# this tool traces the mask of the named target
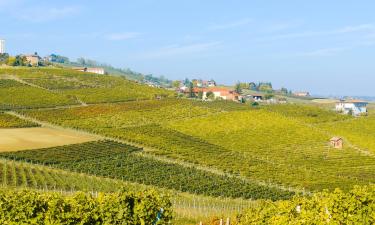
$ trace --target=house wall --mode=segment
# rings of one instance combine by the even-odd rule
[[[346,114],[349,114],[351,110],[353,113],[353,115],[359,115],[365,113],[367,113],[367,104],[365,103],[337,103],[336,106],[336,111],[342,112]]]
[[[105,74],[104,69],[100,68],[87,68],[87,72],[99,74],[103,74],[101,75]]]
[[[39,58],[37,57],[30,56],[26,56],[26,58],[27,62],[31,64],[32,65],[38,65],[39,61]]]

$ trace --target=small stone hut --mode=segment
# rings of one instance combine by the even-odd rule
[[[340,137],[334,137],[330,139],[330,144],[333,148],[342,149],[343,147],[343,139]]]

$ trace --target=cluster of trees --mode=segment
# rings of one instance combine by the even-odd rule
[[[274,90],[271,82],[260,82],[257,84],[253,82],[248,83],[246,82],[237,82],[235,88],[235,89],[237,93],[241,93],[243,89],[247,90],[251,90],[264,92],[268,92],[272,93]]]
[[[17,66],[32,66],[25,56],[24,55],[20,55],[12,56],[7,53],[2,53],[4,54],[0,54],[0,65]],[[43,66],[47,65],[47,63],[43,61],[39,61],[38,66]],[[37,51],[33,54],[38,55]]]
[[[27,66],[28,64],[28,63],[25,56],[18,55],[16,56],[11,56],[7,53],[3,53],[5,54],[0,54],[0,65],[3,64],[11,66]]]
[[[291,95],[292,93],[292,91],[287,89],[287,88],[282,87],[280,90],[274,90],[271,82],[260,82],[257,84],[253,82],[248,83],[246,82],[237,82],[235,86],[235,89],[237,93],[242,93],[243,90],[250,90],[263,92],[267,93],[267,96],[266,97],[272,94],[277,92],[278,94],[287,95]]]

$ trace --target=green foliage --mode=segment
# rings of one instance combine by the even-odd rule
[[[242,87],[240,82],[237,82],[235,86],[235,87],[234,91],[239,94],[243,93],[242,92]]]
[[[264,203],[262,206],[250,209],[241,215],[239,225],[262,224],[347,224],[375,224],[375,185],[361,187],[357,186],[349,192],[344,192],[338,189],[331,193],[326,191],[317,193],[310,197],[301,197],[297,196],[292,199],[287,201],[269,202]]]
[[[163,213],[161,219],[155,224],[169,224],[172,218],[171,203],[167,197],[159,195],[154,191],[149,191],[140,193],[128,192],[123,191],[110,194],[101,194],[97,197],[82,193],[77,193],[71,196],[65,196],[55,193],[41,193],[33,191],[26,191],[0,190],[0,223],[5,224],[130,224],[139,225],[152,224],[157,221],[157,215],[162,209]]]
[[[14,116],[10,115],[0,112],[0,128],[14,128],[33,127],[37,127],[40,125],[31,122],[20,119]]]
[[[7,53],[0,53],[0,65],[5,64],[8,62],[9,58],[9,54]]]
[[[213,92],[212,91],[208,91],[206,94],[206,98],[211,99],[209,100],[214,100],[215,96]]]
[[[267,93],[267,95],[266,93],[264,98],[267,100],[269,100],[273,98],[274,96],[275,95],[271,93]]]
[[[271,83],[267,82],[260,82],[257,87],[257,89],[258,91],[271,93],[273,92],[273,88]]]

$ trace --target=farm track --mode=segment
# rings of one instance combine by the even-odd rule
[[[88,135],[92,135],[100,140],[104,140],[104,139],[113,141],[121,143],[140,148],[143,150],[142,153],[137,153],[141,156],[145,157],[152,158],[159,161],[176,164],[186,167],[193,167],[199,170],[216,174],[240,179],[245,181],[272,188],[276,188],[280,190],[287,191],[292,191],[297,193],[308,194],[306,195],[312,194],[305,190],[292,187],[286,187],[279,185],[250,179],[225,173],[219,170],[214,169],[200,165],[189,163],[182,161],[159,156],[155,156],[152,152],[156,152],[157,150],[152,148],[115,138],[109,137],[103,135],[97,134],[82,130],[64,127],[47,122],[41,121],[34,118],[29,117],[13,111],[7,111],[6,113],[28,121],[33,122],[42,126],[43,127],[47,127],[55,129],[73,131]]]

